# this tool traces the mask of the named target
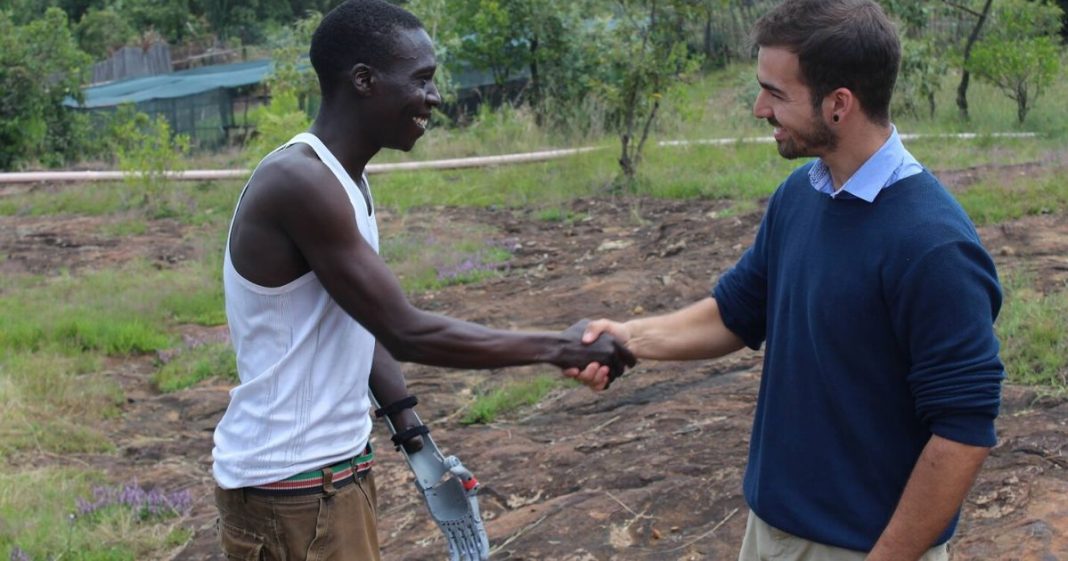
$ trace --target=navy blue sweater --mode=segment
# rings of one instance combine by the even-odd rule
[[[929,172],[911,176],[884,189],[872,203],[847,196],[834,199],[811,188],[808,177],[809,164],[796,170],[772,197],[754,244],[720,280],[713,292],[726,326],[754,350],[766,341],[764,365],[743,490],[750,508],[767,523],[779,529],[813,541],[854,550],[870,550],[890,520],[917,459],[932,434],[969,445],[993,446],[1003,372],[993,325],[1002,301],[995,268],[964,211]],[[937,542],[947,542],[956,525],[956,517]]]

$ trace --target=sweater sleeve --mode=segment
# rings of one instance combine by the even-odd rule
[[[768,270],[767,251],[767,241],[770,215],[774,206],[775,197],[773,197],[763,218],[753,246],[746,250],[736,265],[723,274],[712,292],[725,326],[733,333],[743,340],[746,345],[754,350],[758,350],[766,338]]]
[[[940,244],[923,254],[904,273],[891,307],[896,335],[908,351],[910,362],[908,381],[915,400],[916,413],[932,433],[953,441],[976,446],[993,446],[996,442],[994,420],[998,414],[1004,369],[998,355],[999,345],[993,326],[1001,305],[1001,292],[993,262],[980,244],[969,239]]]

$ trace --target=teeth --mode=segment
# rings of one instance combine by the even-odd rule
[[[425,129],[429,123],[429,119],[420,117],[414,117],[413,120],[418,127]]]

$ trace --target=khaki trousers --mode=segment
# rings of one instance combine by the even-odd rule
[[[738,561],[864,561],[868,553],[819,544],[787,533],[770,526],[750,511],[745,534]],[[944,543],[929,550],[919,561],[949,561],[947,548]]]
[[[219,537],[226,559],[241,561],[380,561],[380,556],[376,530],[376,491],[372,474],[368,472],[366,476],[341,488],[315,494],[292,496],[263,495],[241,489],[225,490],[215,486],[215,499],[219,512]]]

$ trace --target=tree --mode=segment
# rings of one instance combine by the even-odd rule
[[[186,39],[196,24],[196,17],[191,8],[189,0],[125,0],[122,5],[123,9],[122,13],[128,16],[136,29],[141,30],[154,29],[168,41],[179,43]]]
[[[922,112],[930,118],[934,118],[937,106],[935,96],[941,88],[943,79],[949,67],[945,57],[939,56],[941,51],[935,42],[929,36],[921,39],[904,38],[902,42],[902,61],[893,99],[893,114],[906,114],[915,117],[921,116],[921,106],[927,110]]]
[[[434,80],[442,99],[448,104],[455,96],[455,86],[450,69],[460,52],[461,39],[455,22],[456,18],[453,0],[408,0],[404,7],[419,17],[433,41],[438,65]]]
[[[497,87],[524,73],[527,80],[522,99],[533,109],[537,123],[555,127],[574,124],[570,109],[589,93],[587,77],[592,71],[589,45],[597,46],[598,36],[589,32],[588,19],[597,2],[586,0],[559,3],[555,0],[461,0],[454,19],[448,22],[452,27],[455,47],[449,60],[462,62],[473,68],[489,70]],[[441,4],[442,0],[415,0],[412,4],[427,6]],[[424,12],[415,11],[422,18]]]
[[[254,165],[268,152],[288,140],[295,131],[307,129],[310,125],[309,106],[312,98],[320,95],[319,84],[313,70],[304,57],[312,36],[322,17],[319,13],[313,12],[272,37],[274,67],[272,74],[266,79],[271,98],[270,102],[251,111],[249,116],[256,126],[256,134],[245,148],[249,163]]]
[[[322,18],[318,12],[311,12],[291,25],[283,28],[271,37],[269,42],[272,48],[273,71],[266,80],[266,84],[272,96],[282,92],[287,92],[293,95],[297,102],[300,110],[307,112],[312,98],[319,96],[319,83],[313,69],[307,59],[308,50],[312,37]]]
[[[141,195],[137,205],[146,208],[159,218],[174,213],[166,199],[167,173],[185,169],[185,157],[191,147],[187,135],[173,135],[168,121],[161,114],[152,118],[138,111],[131,105],[125,105],[116,111],[111,124],[111,138],[121,170],[126,173],[124,181]]]
[[[124,45],[137,35],[128,20],[112,8],[108,7],[103,9],[90,8],[81,18],[74,30],[79,46],[82,50],[98,60],[103,59],[110,55],[115,49]]]
[[[1008,97],[1016,102],[1018,122],[1022,124],[1031,108],[1044,89],[1052,83],[1060,65],[1060,53],[1057,38],[1062,13],[1059,7],[1051,3],[1020,0],[1004,0],[998,7],[993,16],[995,24],[990,35],[976,44],[968,68],[979,76],[995,85]]]
[[[466,31],[460,39],[462,58],[475,68],[489,70],[496,85],[500,87],[526,65],[528,45],[524,41],[526,20],[523,16],[527,11],[526,0],[460,0],[456,24],[457,28]]]
[[[929,24],[935,11],[931,2],[912,0],[887,0],[884,4],[888,12],[899,20],[902,31],[902,57],[893,99],[893,113],[920,117],[922,105],[926,105],[927,115],[933,119],[936,111],[936,95],[942,86],[942,82],[949,66],[944,53],[946,46],[940,36],[930,32]]]
[[[7,12],[0,11],[0,169],[9,169],[21,162],[38,161],[57,163],[77,157],[79,148],[88,143],[87,123],[63,106],[64,98],[82,99],[80,85],[91,58],[77,48],[65,12],[53,6],[45,11],[42,18],[22,26],[14,24]]]
[[[632,181],[642,160],[643,150],[665,93],[674,80],[697,69],[699,59],[688,52],[686,41],[682,35],[683,21],[690,16],[691,3],[678,0],[617,0],[615,18],[600,21],[605,38],[597,44],[602,58],[596,66],[602,70],[593,83],[593,92],[600,96],[610,113],[612,123],[621,140],[620,167],[626,181]]]
[[[978,11],[949,0],[943,0],[945,4],[962,11],[975,17],[975,23],[967,38],[963,52],[961,80],[958,86],[956,101],[961,119],[967,121],[969,117],[967,94],[970,82],[970,60],[974,46],[978,40],[991,11],[992,0],[984,0],[982,9]]]

